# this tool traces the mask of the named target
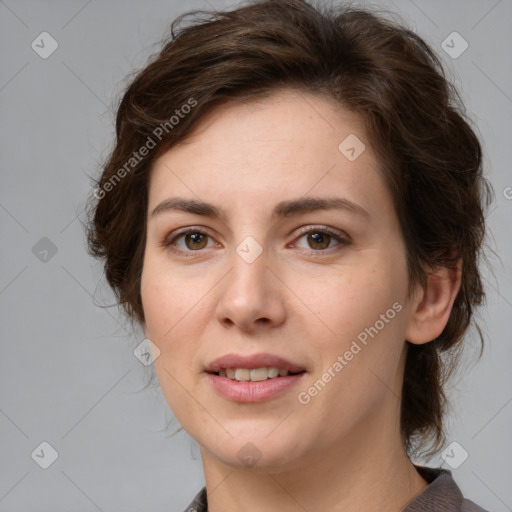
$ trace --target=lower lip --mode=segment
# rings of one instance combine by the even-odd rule
[[[234,380],[214,374],[207,374],[209,380],[216,391],[223,397],[235,402],[255,403],[267,401],[288,390],[299,382],[305,373],[305,372],[298,374],[278,377],[261,381],[238,381]]]

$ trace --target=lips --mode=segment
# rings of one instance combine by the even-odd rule
[[[205,368],[205,375],[212,388],[222,397],[232,402],[245,403],[252,403],[265,402],[284,395],[298,385],[306,373],[306,368],[283,358],[269,354],[259,354],[248,356],[233,354],[226,354],[208,364]]]
[[[210,373],[218,373],[223,370],[232,369],[256,369],[265,367],[268,368],[277,368],[280,370],[285,370],[292,374],[300,373],[306,371],[304,367],[280,357],[270,354],[262,353],[260,354],[246,356],[234,354],[227,354],[218,358],[206,365],[205,372]]]

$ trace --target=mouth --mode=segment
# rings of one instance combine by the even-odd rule
[[[210,363],[204,370],[208,377],[210,382],[217,393],[231,401],[240,402],[261,402],[269,400],[284,392],[297,383],[307,371],[305,368],[279,357],[268,354],[260,354],[249,356],[242,356],[234,354],[227,354]]]
[[[289,375],[297,375],[305,372],[305,370],[295,372],[291,372],[283,368],[271,367],[261,367],[259,368],[228,368],[222,369],[217,372],[211,372],[215,375],[238,381],[248,381],[255,382],[264,381],[268,379],[274,379],[288,376]]]

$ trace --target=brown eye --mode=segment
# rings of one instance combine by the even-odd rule
[[[314,249],[321,250],[328,248],[332,239],[332,238],[329,234],[321,232],[310,232],[307,236],[308,244],[309,242],[310,247]]]
[[[318,252],[318,255],[331,252],[342,248],[350,244],[350,239],[342,232],[336,231],[331,228],[325,227],[310,227],[310,228],[303,230],[297,241],[293,243],[293,246],[306,250],[313,254]]]
[[[186,233],[184,238],[186,247],[192,250],[196,250],[204,248],[207,244],[207,235],[203,233],[199,232]]]
[[[207,248],[209,242],[211,238],[208,233],[198,228],[190,228],[177,233],[175,233],[162,241],[161,245],[170,251],[183,256],[190,257],[193,253],[201,252],[201,250]]]

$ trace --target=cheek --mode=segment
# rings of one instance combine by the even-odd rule
[[[328,415],[334,408],[340,414],[350,413],[352,421],[357,422],[360,417],[377,407],[386,397],[391,389],[396,389],[400,358],[403,347],[406,321],[406,295],[407,277],[405,264],[397,253],[396,259],[383,260],[375,254],[373,258],[361,258],[364,264],[337,269],[313,292],[311,287],[306,286],[299,292],[308,298],[308,304],[323,322],[316,322],[318,331],[309,326],[309,340],[317,356],[316,371],[303,390],[307,394],[302,399],[316,401],[308,411],[316,411],[319,416]]]
[[[185,269],[171,268],[164,259],[149,255],[145,261],[141,281],[141,294],[146,323],[146,332],[149,337],[153,336],[157,345],[162,343],[162,350],[176,343],[186,335],[193,338],[193,329],[201,325],[201,312],[204,307],[202,301],[211,286],[205,278],[198,275],[192,275]]]
[[[379,331],[390,331],[391,324],[396,332],[401,324],[393,321],[400,316],[397,312],[398,306],[393,309],[393,304],[398,303],[404,306],[406,283],[403,273],[387,266],[379,265],[365,265],[334,269],[325,280],[313,287],[309,280],[300,286],[297,280],[297,294],[308,299],[305,302],[314,314],[313,321],[318,318],[318,324],[326,336],[316,338],[317,340],[338,339],[342,344],[346,344],[376,323]]]
[[[401,303],[390,298],[355,310],[351,307],[337,309],[338,315],[329,322],[334,335],[315,338],[316,352],[321,355],[319,359],[317,379],[324,372],[335,373],[341,377],[335,379],[347,391],[351,394],[355,391],[357,395],[366,395],[365,389],[372,389],[375,375],[380,376],[386,382],[393,379],[404,343],[404,324],[402,316],[404,309]]]
[[[163,266],[154,265],[151,257],[146,260],[141,281],[141,293],[145,319],[145,335],[159,348],[160,353],[154,362],[155,371],[164,397],[180,423],[189,424],[188,415],[191,397],[186,390],[192,389],[190,369],[197,351],[196,342],[200,325],[199,318],[201,305],[198,303],[197,290],[189,281],[178,277],[180,272],[163,270]]]

